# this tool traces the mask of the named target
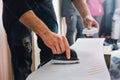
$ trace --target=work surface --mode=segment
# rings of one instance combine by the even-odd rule
[[[80,61],[80,63],[78,64],[61,65],[55,65],[50,62],[49,62],[43,66],[41,67],[37,70],[30,74],[26,80],[111,80],[109,74],[104,58],[103,53],[103,43],[104,39],[100,39],[96,38],[96,39],[91,38],[89,39],[78,39],[75,43],[75,44],[70,47],[75,50],[77,53],[78,57]]]

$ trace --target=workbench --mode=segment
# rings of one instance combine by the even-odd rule
[[[79,39],[70,47],[73,49],[77,52],[78,57],[80,61],[80,63],[76,64],[68,64],[64,65],[56,64],[56,65],[51,63],[51,61],[41,67],[29,75],[26,80],[111,80],[110,77],[109,72],[106,65],[103,52],[103,43],[104,39],[97,38],[94,38],[90,39]]]

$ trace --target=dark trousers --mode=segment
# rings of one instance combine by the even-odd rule
[[[78,38],[83,38],[84,37],[82,33],[83,28],[82,19],[81,20],[80,16],[76,15],[71,15],[73,16],[66,16],[66,18],[67,30],[66,37],[70,46],[71,45],[75,42],[73,41],[76,40]],[[75,34],[75,38],[74,40],[74,35],[77,30],[76,36]]]
[[[31,57],[32,53],[32,49],[31,45],[32,47],[32,42],[31,31],[23,25],[17,21],[16,21],[9,30],[6,31],[7,35],[7,37],[9,45],[11,52],[12,65],[14,74],[14,80],[25,80],[25,79],[31,72],[31,67],[32,61]]]
[[[105,0],[104,4],[104,8],[105,12],[102,20],[101,27],[100,35],[111,36],[112,23],[112,19],[114,11],[115,4],[115,0]]]

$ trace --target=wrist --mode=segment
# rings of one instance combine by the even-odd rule
[[[92,16],[91,15],[87,15],[82,19],[87,20],[94,20]]]
[[[42,39],[48,36],[49,33],[50,35],[51,31],[48,29],[47,29],[40,31],[40,34],[39,35]]]

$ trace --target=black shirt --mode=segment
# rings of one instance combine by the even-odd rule
[[[52,16],[50,17],[54,19],[55,22],[56,19],[53,7],[51,6],[52,2],[52,0],[3,0],[3,24],[5,28],[6,29],[7,29],[12,26],[12,25],[17,19],[18,21],[22,14],[24,14],[26,11],[31,10],[32,10],[34,3],[40,3],[41,8],[40,12],[41,10],[41,14],[46,14],[46,16]]]

